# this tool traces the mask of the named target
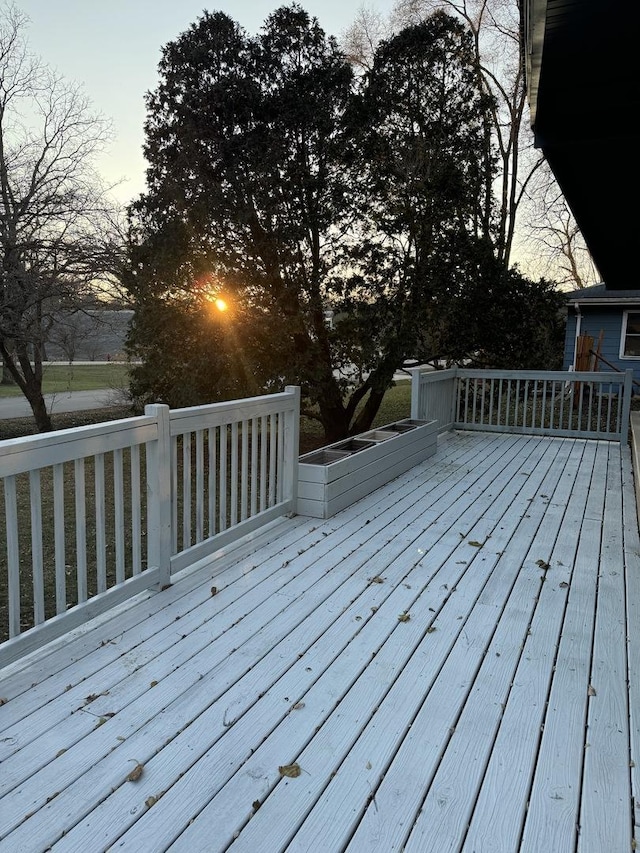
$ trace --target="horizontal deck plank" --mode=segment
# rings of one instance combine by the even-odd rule
[[[366,853],[398,850],[587,853],[631,848],[638,740],[638,636],[628,626],[639,614],[640,555],[628,455],[615,443],[486,433],[459,433],[441,437],[437,454],[330,519],[289,518],[185,571],[162,593],[146,593],[1,672],[0,757],[0,848],[15,851],[189,851]],[[299,764],[299,777],[282,776],[279,767]],[[129,774],[140,764],[143,773],[132,782]]]

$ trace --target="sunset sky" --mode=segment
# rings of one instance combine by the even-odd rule
[[[101,172],[109,183],[124,180],[114,194],[125,203],[144,189],[143,124],[145,117],[144,94],[158,84],[157,67],[162,46],[174,39],[201,16],[203,9],[226,12],[251,33],[257,32],[268,14],[282,4],[274,0],[221,0],[208,4],[203,0],[19,0],[14,4],[32,20],[26,34],[32,49],[49,65],[57,69],[65,78],[82,84],[95,109],[112,119],[115,135],[107,155],[103,156],[99,164]],[[299,4],[317,18],[326,32],[338,37],[353,21],[363,0],[310,0]],[[393,5],[393,0],[376,0],[366,4],[386,15]]]

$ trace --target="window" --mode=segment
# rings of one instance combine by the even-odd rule
[[[633,312],[629,311],[624,313],[623,318],[621,347],[620,358],[640,358],[640,312]]]

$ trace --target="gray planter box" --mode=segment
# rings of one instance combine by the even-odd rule
[[[328,518],[396,477],[435,453],[437,446],[437,421],[422,421],[405,419],[300,456],[298,470],[298,490],[297,513],[302,515],[320,518]]]

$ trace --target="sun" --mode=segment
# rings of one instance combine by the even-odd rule
[[[226,301],[220,297],[217,297],[214,302],[215,307],[221,312],[226,312],[228,309],[228,305]]]

